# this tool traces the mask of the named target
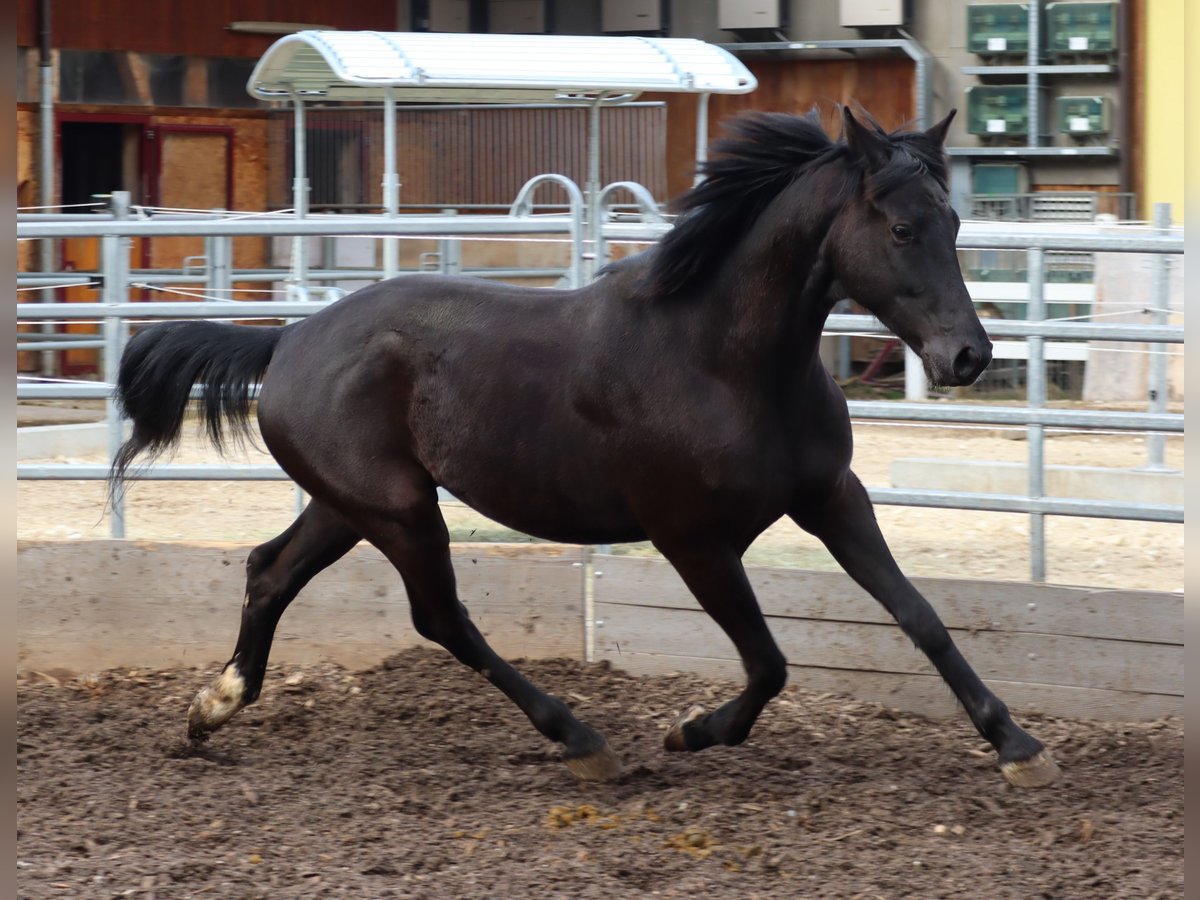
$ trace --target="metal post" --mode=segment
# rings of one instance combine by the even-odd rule
[[[294,163],[293,196],[294,216],[299,219],[307,218],[308,212],[309,186],[306,169],[306,132],[304,102],[300,95],[292,93],[294,113]],[[305,237],[298,235],[293,238],[292,269],[291,281],[303,288],[307,288],[307,249]]]
[[[587,232],[586,239],[591,245],[584,258],[584,278],[589,279],[594,275],[597,264],[596,260],[599,234],[601,228],[599,198],[601,189],[600,180],[600,106],[605,95],[599,94],[588,108],[587,175],[585,189],[587,212]]]
[[[39,138],[40,161],[39,184],[40,204],[46,208],[42,211],[48,214],[55,202],[54,127],[54,71],[50,45],[50,7],[47,1],[39,4],[39,43],[40,131]],[[52,273],[56,271],[55,241],[51,238],[39,241],[40,268],[43,272]],[[45,377],[54,377],[58,371],[58,357],[53,350],[45,350],[40,355],[40,370]],[[52,303],[56,301],[55,290],[47,289],[38,293],[41,302]],[[40,327],[43,334],[53,334],[57,332],[53,322],[46,322]]]
[[[697,100],[697,115],[695,155],[696,169],[694,177],[693,186],[699,183],[703,179],[700,170],[701,164],[707,160],[708,136],[708,118],[710,94],[706,92],[698,95]]]
[[[1027,77],[1027,103],[1029,119],[1027,146],[1036,148],[1040,143],[1040,100],[1039,96],[1040,86],[1038,74],[1031,70]],[[1027,63],[1031,68],[1040,64],[1040,0],[1034,0],[1028,4],[1028,40]]]
[[[119,304],[127,301],[128,285],[128,270],[131,238],[104,234],[101,238],[101,264],[103,276],[102,302],[106,304]],[[123,350],[126,325],[124,320],[115,314],[103,319],[103,368],[106,385],[115,386],[117,382],[121,355]],[[108,439],[108,463],[112,464],[124,439],[123,423],[111,389],[106,398],[106,419]],[[124,494],[119,487],[113,492],[110,529],[111,537],[120,539],[125,537]],[[110,202],[113,218],[128,219],[130,206],[130,194],[126,191],[113,191]]]
[[[925,373],[924,366],[918,354],[905,344],[904,351],[905,373],[905,396],[908,401],[922,401],[928,399],[928,383]]]
[[[221,235],[214,235],[205,238],[205,261],[206,285],[209,293],[214,297],[224,300],[232,299],[231,291],[232,285],[232,237]],[[222,209],[212,209],[211,213],[218,218],[226,215],[227,211]]]
[[[1154,413],[1166,413],[1169,389],[1167,345],[1160,343],[1151,343],[1148,348],[1150,353],[1148,373],[1148,411]],[[1169,325],[1170,291],[1170,259],[1164,254],[1156,254],[1153,259],[1151,299],[1152,307],[1152,323],[1156,325]],[[1147,434],[1148,468],[1165,469],[1165,436],[1161,434]],[[1153,226],[1160,234],[1169,232],[1171,220],[1171,204],[1161,202],[1153,204]]]
[[[439,242],[439,270],[441,274],[454,276],[461,275],[462,269],[461,238],[442,238]],[[444,208],[441,213],[448,216],[454,216],[458,214],[457,208]]]
[[[384,101],[384,169],[382,186],[385,215],[390,218],[396,218],[398,214],[399,198],[399,182],[397,168],[396,137],[396,111],[394,89],[390,86],[385,88]],[[385,238],[382,243],[384,278],[394,278],[399,272],[399,243],[397,239]]]
[[[1028,354],[1027,365],[1027,407],[1040,408],[1045,406],[1047,394],[1044,354],[1044,337],[1031,334],[1027,339]],[[1028,249],[1028,287],[1029,295],[1026,320],[1040,322],[1046,318],[1043,290],[1044,274],[1044,252],[1038,248]],[[1031,498],[1042,498],[1044,494],[1044,425],[1028,425],[1027,429],[1028,443],[1028,493]],[[1030,538],[1031,580],[1036,583],[1045,581],[1045,530],[1044,513],[1030,513]]]

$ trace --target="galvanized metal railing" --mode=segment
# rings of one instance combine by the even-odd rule
[[[1015,512],[1031,516],[1031,579],[1045,580],[1044,515],[1085,516],[1182,523],[1183,506],[1044,497],[1044,429],[1050,427],[1148,433],[1152,464],[1162,465],[1162,437],[1184,432],[1183,415],[1166,412],[1166,364],[1152,366],[1149,410],[1142,412],[1047,409],[1043,346],[1045,339],[1148,342],[1160,350],[1184,342],[1184,329],[1160,316],[1152,325],[1044,320],[1043,259],[1046,250],[1149,253],[1164,261],[1154,278],[1154,307],[1167,309],[1166,256],[1183,253],[1183,235],[1165,227],[1170,212],[1159,210],[1154,229],[1091,230],[1061,229],[1046,226],[963,224],[959,247],[1025,250],[1028,259],[1029,311],[1026,321],[984,319],[989,335],[1024,339],[1030,349],[1027,406],[850,401],[851,417],[860,420],[1025,427],[1029,441],[1029,487],[1026,495],[870,488],[873,501],[884,504]],[[85,221],[18,221],[18,239],[40,239],[99,235],[102,244],[102,303],[18,303],[18,321],[94,319],[101,322],[105,384],[18,384],[18,399],[106,398],[110,459],[125,436],[110,393],[130,320],[176,318],[300,318],[328,305],[322,301],[211,301],[203,303],[128,303],[128,241],[132,236],[365,235],[392,238],[439,236],[454,242],[476,235],[561,234],[572,250],[567,282],[575,285],[607,258],[610,241],[656,241],[669,227],[647,206],[645,221],[603,222],[584,240],[584,197],[570,190],[571,215],[528,216],[531,183],[507,216],[410,216],[386,219],[376,216],[145,221],[115,217]],[[157,480],[288,480],[275,466],[215,464],[211,465],[162,465],[138,471],[134,477]],[[107,465],[65,464],[17,466],[18,479],[102,480],[108,473]],[[867,316],[833,314],[826,323],[828,333],[888,334],[881,324]],[[123,505],[117,496],[111,521],[113,537],[124,536]],[[624,184],[603,192],[606,199]]]

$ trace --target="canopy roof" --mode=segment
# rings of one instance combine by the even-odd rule
[[[302,31],[283,37],[267,50],[255,67],[248,84],[250,94],[261,99],[278,99],[293,92],[313,99],[382,101],[389,86],[398,102],[479,102],[518,103],[581,100],[605,95],[606,103],[633,100],[643,91],[746,94],[758,86],[755,77],[729,52],[700,40],[551,35],[468,34]]]

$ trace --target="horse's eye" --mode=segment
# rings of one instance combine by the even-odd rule
[[[913,234],[911,229],[908,225],[900,224],[892,226],[891,231],[893,236],[898,242],[903,243],[910,242],[913,238]]]

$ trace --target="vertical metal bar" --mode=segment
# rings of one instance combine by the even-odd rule
[[[928,399],[928,383],[925,373],[924,366],[918,354],[905,344],[904,350],[905,392],[906,400],[913,401],[922,401]]]
[[[306,218],[308,213],[309,185],[307,176],[306,131],[304,101],[298,94],[293,94],[294,124],[294,138],[293,142],[294,156],[293,199],[294,216],[299,219]],[[307,286],[307,254],[306,237],[297,235],[293,239],[292,268],[292,280],[302,288]]]
[[[461,254],[462,238],[451,237],[439,240],[439,270],[442,274],[454,276],[460,275],[462,270]],[[458,210],[454,208],[443,208],[442,213],[448,216],[454,216],[458,214]]]
[[[694,177],[693,186],[699,183],[703,179],[700,170],[701,165],[707,158],[708,136],[708,118],[710,94],[706,92],[697,95],[697,120],[695,142],[695,150],[696,172]]]
[[[568,200],[570,208],[571,218],[570,234],[571,240],[571,264],[569,270],[570,288],[577,289],[582,287],[586,279],[585,271],[584,248],[585,211],[582,203],[578,202],[577,193],[568,192]],[[597,228],[597,254],[603,253],[607,256],[607,249],[603,244],[603,236]]]
[[[294,165],[293,196],[294,216],[299,219],[306,218],[308,213],[309,185],[307,176],[306,129],[304,102],[300,95],[293,93],[294,123]],[[307,237],[300,235],[293,237],[292,268],[290,280],[299,290],[299,299],[307,299],[308,276],[307,249]],[[299,486],[295,484],[294,491],[296,514],[300,514],[305,506],[305,494]]]
[[[1040,143],[1040,122],[1039,101],[1040,83],[1038,74],[1031,70],[1027,78],[1027,90],[1028,124],[1027,147],[1037,147]],[[1030,67],[1037,66],[1040,62],[1040,0],[1027,3],[1028,13],[1028,41],[1027,62]]]
[[[232,286],[232,236],[209,235],[205,239],[205,268],[207,289],[211,297],[221,299],[232,299],[230,290]],[[217,218],[223,217],[227,211],[222,209],[213,209],[209,211]]]
[[[1044,408],[1047,395],[1043,337],[1031,335],[1027,340],[1027,406],[1031,408]],[[1044,255],[1040,247],[1028,250],[1028,301],[1026,317],[1029,321],[1039,322],[1045,320],[1045,309],[1043,288],[1044,276]],[[1028,492],[1031,499],[1044,497],[1044,426],[1030,424],[1027,428],[1028,444]],[[1031,578],[1033,582],[1044,582],[1046,577],[1045,554],[1045,528],[1044,513],[1030,513],[1030,538]]]
[[[127,300],[128,280],[128,267],[131,238],[105,235],[101,239],[101,260],[103,276],[102,303],[117,304]],[[115,387],[118,377],[121,353],[123,349],[125,323],[118,315],[105,317],[102,325],[104,344],[103,372],[106,384]],[[106,411],[108,462],[112,464],[124,439],[124,429],[113,390],[106,397]],[[110,536],[118,539],[125,538],[124,494],[117,488],[112,497]],[[110,200],[113,217],[118,220],[129,218],[130,196],[128,191],[114,191]]]
[[[1150,354],[1148,374],[1148,411],[1154,413],[1166,413],[1169,389],[1168,378],[1168,345],[1161,343],[1151,343],[1148,348]],[[1155,254],[1153,260],[1151,300],[1152,306],[1151,318],[1154,325],[1165,325],[1169,323],[1170,296],[1170,258],[1165,254]],[[1148,467],[1152,469],[1165,469],[1165,434],[1147,434]],[[1153,204],[1153,227],[1160,233],[1168,233],[1171,222],[1171,204],[1162,202]]]
[[[39,136],[40,164],[39,185],[40,203],[48,214],[55,202],[55,173],[54,156],[55,140],[54,117],[54,67],[49,45],[49,3],[42,3],[38,13],[44,18],[40,25],[42,29],[39,72],[40,77]],[[44,239],[38,242],[41,270],[46,273],[56,272],[55,240]],[[58,372],[58,357],[53,350],[45,350],[40,355],[40,369],[44,377],[54,377]],[[39,292],[40,302],[53,303],[56,299],[54,289],[47,289]],[[45,322],[40,329],[44,334],[56,334],[56,325],[52,322]]]
[[[603,99],[602,94],[594,100],[588,110],[587,143],[587,178],[585,189],[587,212],[587,238],[593,248],[585,256],[584,278],[591,278],[596,268],[596,255],[597,237],[600,227],[599,193],[600,193],[600,106]]]
[[[384,157],[383,196],[385,215],[391,219],[398,216],[399,184],[397,166],[396,137],[396,111],[394,89],[390,86],[385,88],[384,101]],[[398,240],[391,238],[385,238],[382,243],[384,278],[392,278],[398,274],[399,247]]]

